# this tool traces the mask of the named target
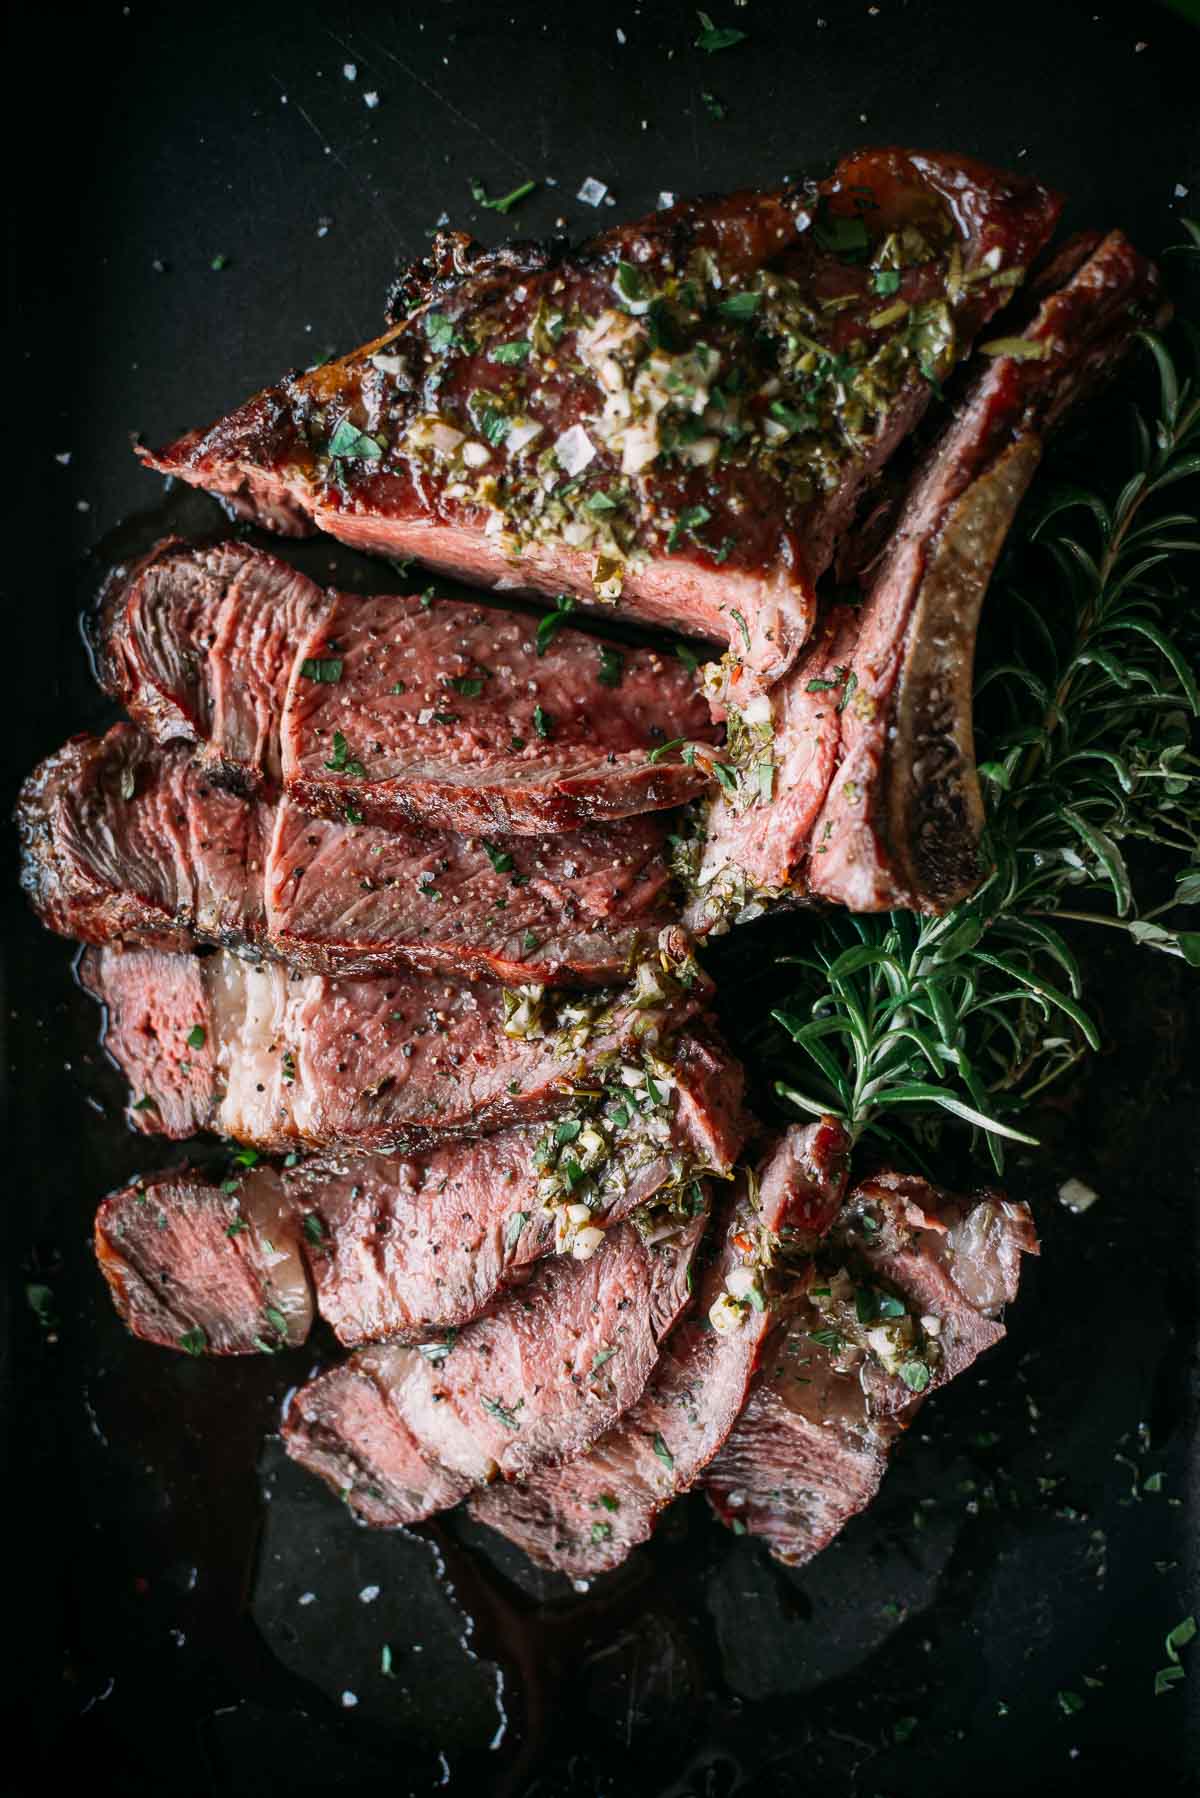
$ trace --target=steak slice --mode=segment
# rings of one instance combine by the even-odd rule
[[[704,1480],[711,1502],[721,1519],[765,1539],[778,1559],[797,1565],[817,1554],[874,1497],[884,1474],[890,1449],[928,1395],[961,1371],[1005,1334],[994,1315],[1016,1296],[1021,1254],[1038,1252],[1029,1210],[991,1191],[957,1201],[917,1179],[885,1174],[857,1187],[826,1243],[827,1277],[819,1296],[812,1288],[772,1343],[750,1401]]]
[[[569,594],[717,641],[745,639],[748,658],[769,682],[790,667],[813,625],[814,591],[869,482],[925,410],[931,389],[965,353],[976,330],[1006,300],[1052,232],[1060,202],[1037,184],[957,157],[881,149],[849,156],[824,183],[685,203],[597,237],[572,254],[481,254],[461,235],[441,236],[425,269],[399,286],[406,313],[381,337],[341,359],[283,380],[204,432],[195,430],[156,454],[140,451],[147,466],[220,494],[239,512],[286,533],[322,529],[360,549],[409,556],[478,584]]]
[[[974,761],[972,703],[974,644],[983,598],[1012,521],[1035,470],[1045,432],[1110,371],[1157,306],[1158,275],[1117,232],[1097,244],[1077,245],[1057,257],[1052,273],[1065,284],[1045,299],[1023,338],[996,340],[1012,352],[996,355],[914,478],[861,615],[834,606],[799,664],[768,694],[737,660],[713,688],[728,720],[729,745],[723,759],[736,773],[710,801],[685,859],[691,897],[684,918],[699,935],[754,916],[775,898],[821,896],[860,912],[902,907],[937,913],[967,895],[981,878],[980,843],[984,814]]]
[[[96,1217],[96,1249],[119,1313],[135,1335],[163,1346],[230,1354],[276,1349],[284,1340],[269,1307],[291,1319],[287,1342],[302,1340],[311,1322],[313,1302],[345,1346],[395,1339],[417,1342],[479,1316],[502,1288],[525,1278],[537,1262],[557,1251],[585,1260],[603,1245],[605,1231],[669,1189],[678,1194],[706,1170],[727,1175],[740,1144],[740,1069],[710,1044],[685,1036],[674,1055],[675,1104],[663,1113],[668,1133],[660,1139],[656,1112],[611,1131],[613,1100],[604,1108],[579,1106],[578,1117],[552,1128],[521,1126],[475,1140],[448,1143],[418,1156],[326,1156],[280,1174],[264,1165],[217,1184],[196,1170],[150,1176],[108,1197]],[[592,1164],[560,1192],[556,1164],[585,1129],[611,1134],[613,1154]],[[278,1271],[286,1249],[286,1285]]]
[[[971,892],[983,874],[979,850],[985,814],[975,766],[971,713],[975,635],[984,594],[1013,518],[1038,462],[1045,434],[1071,405],[1093,390],[1117,365],[1140,327],[1161,316],[1158,272],[1116,231],[1105,238],[1062,288],[1045,299],[1022,338],[997,340],[998,353],[917,477],[866,605],[840,708],[839,767],[814,828],[806,875],[811,892],[860,912],[904,908],[940,913]]]
[[[651,1081],[667,1109],[674,1091],[668,1081],[673,1038],[701,1008],[708,989],[697,974],[689,991],[651,962],[629,990],[559,999],[557,1013],[536,987],[514,991],[489,981],[468,982],[420,974],[365,980],[290,975],[276,965],[255,966],[229,953],[193,956],[106,947],[87,950],[80,965],[81,982],[107,1007],[105,1044],[137,1094],[129,1118],[141,1132],[179,1138],[207,1129],[262,1149],[343,1147],[366,1151],[418,1148],[519,1123],[561,1116],[573,1108],[581,1080],[590,1093],[620,1082],[622,1068]]]
[[[693,826],[684,869],[690,896],[684,914],[686,927],[699,936],[722,933],[761,914],[772,900],[792,895],[796,868],[803,863],[814,823],[824,801],[835,770],[839,745],[838,699],[858,633],[858,616],[852,608],[837,604],[824,616],[794,669],[769,693],[759,691],[741,706],[738,680],[726,694],[724,707],[731,742],[724,761],[737,772],[734,790],[717,793]],[[739,662],[726,672],[726,679],[747,673]]]
[[[94,1233],[95,1254],[120,1316],[136,1337],[193,1354],[272,1353],[305,1341],[315,1312],[300,1216],[277,1172],[259,1167],[230,1193],[187,1170],[151,1176],[109,1196],[97,1211]]]
[[[688,1301],[690,1265],[708,1217],[708,1193],[700,1189],[698,1214],[675,1219],[669,1231],[628,1221],[608,1231],[603,1246],[586,1262],[561,1257],[542,1263],[524,1288],[501,1299],[490,1314],[465,1327],[451,1343],[364,1349],[299,1390],[288,1405],[282,1433],[288,1454],[324,1479],[368,1524],[389,1527],[412,1523],[450,1505],[498,1476],[517,1477],[581,1453],[638,1399],[656,1363],[660,1342]]]
[[[825,1120],[790,1130],[769,1152],[754,1183],[743,1177],[726,1213],[721,1248],[703,1278],[697,1313],[676,1327],[640,1402],[585,1455],[564,1466],[546,1469],[521,1485],[492,1487],[471,1499],[473,1514],[508,1537],[536,1561],[577,1577],[588,1577],[620,1564],[637,1544],[649,1538],[660,1510],[698,1479],[735,1424],[763,1345],[778,1320],[780,1302],[809,1279],[812,1252],[841,1204],[849,1142],[840,1126]]]
[[[44,925],[92,944],[113,942],[182,950],[207,942],[273,957],[307,972],[365,975],[410,967],[478,971],[519,982],[599,984],[617,979],[675,914],[667,853],[670,819],[652,813],[543,838],[484,839],[406,825],[391,831],[309,818],[292,800],[238,795],[214,784],[212,769],[184,742],[159,748],[133,726],[117,725],[101,741],[80,735],[40,766],[23,788],[16,813],[23,851],[23,884]]]
[[[712,777],[697,763],[650,761],[655,748],[680,737],[707,744],[715,734],[694,676],[679,658],[597,639],[572,628],[540,629],[536,616],[426,596],[361,597],[322,591],[277,559],[235,542],[203,550],[171,538],[130,571],[114,576],[101,610],[97,659],[105,685],[158,740],[200,743],[205,757],[238,789],[281,783],[312,813],[394,827],[416,822],[442,829],[528,834],[561,831],[675,805],[701,791]]]

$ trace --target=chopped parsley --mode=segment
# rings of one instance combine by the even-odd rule
[[[157,1109],[157,1100],[151,1095],[145,1094],[133,1103],[131,1109],[137,1112],[147,1111],[153,1109]]]
[[[471,194],[476,203],[505,216],[521,201],[536,189],[537,183],[530,179],[502,197],[489,198],[483,183],[476,178],[470,178],[469,185]]]
[[[515,1432],[521,1428],[515,1414],[524,1404],[523,1398],[511,1409],[505,1408],[498,1400],[487,1397],[481,1397],[481,1406],[486,1413],[495,1418],[507,1428]]]
[[[731,608],[731,615],[737,623],[748,654],[751,648],[751,635],[746,621],[741,611],[736,608]]]
[[[433,311],[425,314],[424,321],[425,334],[432,350],[439,355],[447,353],[462,343],[453,323],[444,313]]]
[[[345,417],[338,422],[329,440],[328,453],[332,459],[351,459],[378,460],[382,455],[382,449],[376,439],[361,431]]]
[[[692,675],[698,673],[701,665],[699,657],[691,647],[683,643],[676,643],[674,653]]]
[[[532,346],[529,340],[519,339],[494,345],[489,352],[489,360],[497,364],[512,365],[523,363],[529,356]]]
[[[189,1355],[195,1357],[203,1355],[207,1346],[206,1332],[198,1326],[184,1332],[179,1338],[179,1346]]]
[[[708,112],[714,119],[720,121],[726,116],[726,106],[715,94],[708,90],[702,90],[700,97]]]
[[[906,1386],[915,1393],[923,1392],[928,1388],[931,1378],[929,1367],[922,1360],[910,1359],[902,1364],[899,1370],[900,1377]]]
[[[663,743],[650,752],[647,758],[648,763],[657,764],[668,754],[684,745],[687,740],[683,738],[676,738]]]
[[[747,322],[753,318],[761,303],[762,295],[757,292],[744,292],[730,295],[717,304],[718,315],[740,322]]]
[[[899,271],[883,269],[873,272],[871,284],[875,293],[885,297],[895,294],[901,285],[901,276]]]
[[[617,1350],[615,1346],[605,1348],[597,1352],[592,1363],[591,1372],[594,1374],[616,1354]]]
[[[260,1158],[259,1152],[252,1148],[247,1147],[239,1150],[233,1157],[235,1164],[248,1168],[255,1166]]]
[[[602,645],[600,652],[600,666],[598,677],[601,684],[615,688],[621,684],[623,672],[623,657],[616,649]]]
[[[325,1240],[325,1230],[321,1220],[315,1213],[307,1213],[303,1219],[303,1234],[310,1243],[319,1244]]]
[[[607,1522],[598,1520],[591,1523],[591,1539],[593,1543],[598,1544],[611,1538],[612,1534],[612,1525]]]
[[[326,769],[356,777],[365,777],[366,769],[360,761],[350,756],[347,741],[342,732],[334,730],[332,754],[324,765]]]
[[[731,27],[717,27],[709,14],[700,10],[697,15],[702,28],[700,34],[695,41],[695,46],[709,54],[715,53],[735,46],[746,40],[747,34],[742,30]]]
[[[539,940],[532,931],[527,930],[523,933],[521,947],[524,954],[531,953],[539,947]]]
[[[696,540],[696,531],[712,518],[710,510],[701,504],[684,509],[675,519],[667,539],[667,549],[669,553],[677,547],[685,534]]]
[[[654,1453],[664,1464],[668,1470],[673,1470],[675,1465],[675,1459],[661,1434],[656,1432],[653,1443]]]
[[[800,433],[818,428],[819,420],[816,414],[810,411],[799,411],[777,400],[772,402],[769,408],[770,415],[790,431]]]
[[[319,683],[336,684],[341,681],[344,667],[344,660],[340,658],[306,658],[301,662],[300,673],[302,678]]]
[[[534,727],[537,735],[544,740],[550,739],[552,734],[553,722],[552,716],[542,708],[540,704],[535,706],[533,716]]]
[[[541,618],[537,627],[536,640],[536,653],[539,658],[544,656],[555,636],[569,614],[574,610],[575,602],[571,595],[561,594],[555,599],[555,609]]]
[[[495,845],[485,839],[481,839],[481,845],[487,856],[494,872],[501,874],[511,871],[513,865],[513,859],[511,853],[499,850]]]
[[[650,297],[651,289],[644,272],[628,261],[618,261],[614,284],[623,299],[633,303],[645,301]]]
[[[529,1219],[529,1212],[519,1211],[510,1216],[505,1232],[504,1245],[506,1251],[511,1251],[519,1240]]]
[[[204,1025],[196,1024],[189,1032],[186,1039],[187,1046],[194,1050],[202,1049],[206,1041],[206,1031]]]
[[[472,698],[480,697],[484,689],[485,677],[454,676],[449,678],[448,685],[463,697]]]

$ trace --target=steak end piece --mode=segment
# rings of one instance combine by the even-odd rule
[[[315,1310],[299,1218],[277,1173],[263,1167],[228,1191],[186,1171],[149,1176],[107,1197],[95,1216],[95,1254],[120,1316],[136,1337],[193,1354],[273,1353],[306,1340]]]
[[[689,1268],[707,1219],[709,1198],[703,1191],[692,1215],[673,1219],[669,1230],[623,1222],[607,1233],[603,1245],[585,1262],[565,1257],[541,1263],[528,1283],[452,1339],[416,1347],[365,1348],[298,1391],[289,1404],[282,1430],[288,1454],[327,1481],[365,1522],[389,1528],[418,1521],[498,1477],[516,1477],[579,1454],[638,1398],[655,1364],[660,1342],[689,1300]]]
[[[824,183],[681,204],[558,256],[480,255],[465,240],[441,239],[430,265],[399,285],[414,309],[361,350],[271,387],[223,420],[142,458],[148,467],[219,493],[239,511],[284,532],[317,527],[358,548],[418,559],[474,583],[576,597],[718,642],[740,643],[766,683],[790,668],[813,626],[816,584],[852,523],[861,494],[924,412],[930,396],[1050,237],[1060,202],[1038,184],[956,157],[880,148],[849,156]]]
[[[620,1564],[637,1544],[648,1538],[664,1505],[696,1482],[735,1424],[765,1340],[775,1327],[781,1306],[807,1283],[812,1254],[838,1210],[844,1186],[849,1141],[839,1125],[827,1120],[790,1130],[766,1155],[755,1178],[745,1174],[724,1213],[721,1244],[701,1283],[697,1313],[676,1327],[640,1402],[584,1455],[514,1486],[493,1486],[471,1499],[472,1514],[512,1540],[534,1560],[575,1577],[589,1577]]]
[[[962,1371],[1005,1334],[995,1315],[1016,1296],[1021,1256],[1038,1248],[1028,1208],[990,1190],[962,1200],[940,1193],[918,1178],[883,1174],[856,1187],[822,1249],[822,1274],[772,1339],[750,1400],[704,1481],[711,1503],[723,1521],[764,1539],[775,1557],[793,1566],[811,1559],[873,1498],[885,1473],[889,1451],[927,1396]]]

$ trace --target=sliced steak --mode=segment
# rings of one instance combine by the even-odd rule
[[[95,1253],[119,1314],[136,1337],[196,1355],[272,1352],[304,1342],[315,1315],[300,1217],[279,1175],[269,1168],[259,1168],[229,1192],[186,1170],[149,1177],[111,1195],[101,1206],[95,1219]]]
[[[668,1057],[679,1032],[707,998],[702,977],[688,990],[647,962],[647,976],[627,992],[542,1002],[540,988],[513,991],[486,980],[472,983],[426,975],[360,980],[297,976],[225,953],[197,956],[104,948],[87,950],[79,969],[83,983],[107,1008],[105,1044],[134,1089],[131,1120],[143,1133],[179,1138],[208,1129],[262,1149],[343,1146],[367,1152],[416,1147],[571,1112],[579,1083],[596,1092]],[[675,1089],[653,1081],[666,1107]]]
[[[576,1118],[550,1127],[519,1127],[414,1155],[321,1157],[279,1174],[262,1164],[220,1182],[188,1170],[144,1178],[105,1201],[96,1220],[96,1251],[120,1314],[135,1335],[163,1346],[186,1346],[192,1353],[272,1351],[284,1341],[271,1309],[289,1319],[288,1343],[303,1339],[312,1317],[311,1282],[319,1312],[347,1347],[384,1340],[419,1341],[470,1322],[506,1287],[526,1277],[536,1262],[558,1251],[585,1260],[605,1243],[604,1232],[671,1187],[678,1194],[703,1172],[729,1173],[740,1143],[740,1069],[707,1043],[685,1036],[674,1056],[674,1103],[615,1124],[616,1101],[579,1105]],[[555,1179],[559,1162],[586,1130],[603,1135],[613,1149],[566,1184]]]
[[[157,739],[195,742],[225,780],[241,790],[282,783],[310,813],[395,827],[414,822],[442,829],[528,834],[559,831],[672,806],[703,790],[711,776],[697,763],[651,761],[654,750],[670,740],[713,741],[713,727],[693,675],[679,658],[597,639],[568,627],[554,629],[529,615],[425,596],[367,598],[322,591],[276,559],[239,543],[204,550],[168,539],[135,568],[112,580],[100,614],[98,661],[106,686]]]
[[[475,583],[574,595],[717,641],[746,639],[747,658],[771,681],[790,666],[812,627],[815,587],[869,482],[926,409],[932,379],[944,378],[1050,236],[1060,205],[1043,187],[963,159],[885,149],[850,156],[825,183],[688,203],[601,235],[568,256],[481,256],[459,235],[437,239],[429,267],[400,286],[410,312],[363,349],[270,388],[220,422],[144,457],[147,466],[223,495],[239,512],[288,533],[320,528],[359,548],[419,559]]]
[[[769,694],[760,690],[742,702],[737,677],[747,673],[739,662],[725,673],[735,681],[721,703],[729,726],[729,745],[722,759],[735,775],[733,789],[719,791],[693,821],[682,867],[690,895],[684,914],[686,926],[697,935],[719,934],[762,913],[771,901],[793,895],[796,870],[805,862],[812,830],[835,771],[839,746],[839,700],[858,633],[858,615],[851,607],[837,605],[821,621],[798,663]]]
[[[1117,232],[1108,235],[1061,289],[1045,299],[1022,338],[998,340],[992,362],[913,484],[887,555],[863,610],[860,634],[843,689],[838,770],[814,828],[806,881],[814,894],[863,912],[901,907],[934,912],[946,909],[972,890],[983,873],[979,852],[984,813],[975,766],[971,714],[974,642],[983,596],[1018,505],[1038,464],[1044,436],[1064,412],[1111,372],[1141,327],[1161,315],[1157,271]]]
[[[813,1250],[839,1210],[849,1145],[842,1128],[828,1120],[789,1131],[764,1159],[756,1182],[743,1178],[726,1212],[722,1245],[703,1278],[697,1312],[674,1330],[641,1401],[585,1455],[564,1466],[547,1469],[520,1485],[494,1486],[472,1499],[472,1512],[520,1546],[532,1559],[577,1577],[588,1577],[619,1564],[637,1544],[647,1539],[662,1508],[699,1478],[736,1422],[763,1344],[778,1320],[780,1304],[808,1281]]]
[[[159,748],[133,726],[118,725],[101,740],[79,736],[39,767],[23,788],[16,815],[23,848],[23,883],[43,924],[80,940],[182,949],[208,942],[267,956],[307,972],[364,975],[411,967],[488,973],[517,982],[600,984],[614,980],[675,915],[667,850],[671,819],[652,813],[543,838],[480,838],[404,825],[392,831],[307,817],[289,797],[240,796],[214,784],[212,769],[184,742]]]
[[[580,1454],[638,1399],[656,1363],[660,1342],[688,1301],[690,1265],[707,1220],[708,1194],[699,1192],[699,1214],[678,1220],[667,1234],[626,1221],[609,1231],[601,1248],[586,1262],[561,1257],[542,1263],[526,1286],[500,1300],[491,1314],[465,1327],[451,1343],[358,1350],[345,1362],[300,1389],[288,1405],[283,1432],[288,1454],[324,1479],[369,1524],[391,1527],[418,1521],[499,1476],[515,1477]]]
[[[994,1315],[1016,1296],[1021,1254],[1038,1252],[1028,1208],[991,1191],[967,1200],[951,1199],[916,1178],[884,1175],[855,1189],[825,1246],[826,1269],[773,1340],[751,1399],[704,1480],[711,1502],[722,1519],[765,1539],[777,1558],[796,1565],[818,1553],[877,1492],[892,1445],[928,1394],[951,1379],[1005,1334]]]

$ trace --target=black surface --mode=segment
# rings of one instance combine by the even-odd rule
[[[122,1129],[120,1083],[97,1051],[95,1010],[70,984],[68,948],[36,931],[9,880],[3,886],[10,1311],[4,1321],[7,1680],[0,1790],[197,1795],[265,1792],[760,1795],[1185,1789],[1200,1666],[1168,1697],[1152,1696],[1166,1631],[1195,1606],[1196,1496],[1186,1488],[1195,1404],[1198,1019],[1177,964],[1104,952],[1094,988],[1110,1050],[1040,1123],[1047,1147],[1012,1168],[1011,1186],[1034,1202],[1045,1242],[999,1352],[927,1408],[872,1510],[811,1568],[790,1574],[712,1525],[697,1500],[676,1508],[652,1548],[587,1596],[540,1575],[457,1521],[411,1538],[364,1533],[269,1440],[284,1390],[305,1375],[313,1356],[210,1367],[132,1343],[118,1326],[90,1259],[88,1228],[97,1196],[155,1157]],[[9,37],[10,374],[6,797],[34,759],[107,714],[89,679],[76,617],[109,552],[148,541],[165,519],[211,531],[216,511],[201,497],[168,507],[127,451],[131,429],[157,441],[214,416],[283,370],[374,332],[395,261],[419,252],[442,212],[492,241],[506,226],[470,202],[469,176],[496,192],[553,176],[511,221],[525,234],[642,214],[659,194],[776,180],[870,139],[953,147],[1034,171],[1072,196],[1068,223],[1120,223],[1150,252],[1175,239],[1176,182],[1200,210],[1194,32],[1159,10],[1053,4],[712,4],[750,36],[736,52],[701,56],[691,7],[603,4],[21,9]],[[302,552],[308,568],[363,582],[377,571],[321,544]],[[1091,1179],[1102,1201],[1082,1218],[1053,1202],[1064,1174]],[[53,1287],[58,1326],[42,1331],[22,1298],[30,1278]],[[592,212],[573,197],[587,175],[610,185],[618,208]],[[1058,1693],[1079,1692],[1084,1709],[1065,1716]]]

